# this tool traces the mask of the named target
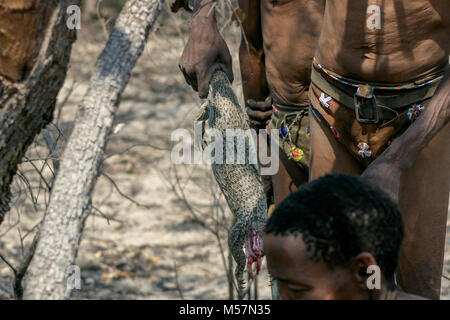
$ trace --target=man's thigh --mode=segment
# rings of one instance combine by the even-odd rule
[[[277,173],[272,176],[273,189],[274,191],[275,205],[277,205],[283,201],[288,195],[297,189],[301,185],[308,182],[308,172],[288,158],[284,151],[280,147],[279,152],[279,169]]]
[[[338,142],[331,132],[329,128],[315,118],[310,111],[309,115],[311,135],[311,150],[310,181],[318,178],[329,173],[342,173],[360,175],[364,169],[364,167],[352,157],[342,144]]]
[[[450,177],[450,125],[446,125],[440,132],[419,155],[412,167],[404,172],[401,179],[399,198],[399,204],[403,215],[405,227],[405,236],[400,257],[400,276],[399,280],[401,284],[407,284],[407,290],[424,294],[425,290],[430,295],[433,290],[437,295],[441,279],[449,199]],[[421,277],[417,278],[417,275],[428,275],[427,279]],[[418,281],[410,281],[416,279]]]

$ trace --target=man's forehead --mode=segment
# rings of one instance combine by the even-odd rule
[[[301,250],[302,249],[306,249],[306,246],[302,238],[302,234],[301,233],[297,233],[295,234],[291,233],[279,234],[272,233],[268,234],[264,234],[264,242],[268,244],[270,247],[274,247],[273,246],[285,249],[288,249],[292,247],[296,247]]]
[[[295,235],[291,234],[281,235],[269,234],[264,236],[264,250],[267,255],[269,259],[275,259],[276,261],[281,263],[281,261],[289,262],[289,265],[295,264],[298,265],[303,265],[311,261],[311,256],[307,249],[307,247],[302,238],[302,234],[297,234]]]
[[[301,234],[294,235],[290,234],[284,235],[276,235],[270,234],[264,236],[264,243],[268,269],[269,273],[275,278],[291,282],[296,282],[309,283],[310,279],[315,279],[322,276],[330,271],[329,267],[322,261],[317,261],[311,257],[311,253],[307,250],[307,246],[304,242]]]

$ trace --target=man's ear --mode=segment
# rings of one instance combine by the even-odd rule
[[[367,285],[366,283],[368,276],[370,276],[372,272],[368,272],[369,266],[376,266],[377,264],[375,257],[370,253],[366,252],[362,252],[355,257],[354,257],[350,263],[350,268],[355,278],[355,280],[363,289],[367,289]]]

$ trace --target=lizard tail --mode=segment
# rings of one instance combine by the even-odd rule
[[[232,256],[236,262],[235,275],[238,285],[239,294],[242,294],[243,290],[245,289],[244,272],[246,264],[246,258],[245,253],[243,249],[247,227],[247,224],[241,220],[238,220],[234,226],[230,229],[228,241]]]

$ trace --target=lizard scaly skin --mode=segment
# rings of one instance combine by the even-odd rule
[[[235,218],[236,222],[229,232],[228,243],[233,257],[237,264],[235,274],[240,291],[244,289],[245,285],[243,278],[247,258],[248,260],[247,267],[250,277],[254,278],[252,267],[252,263],[257,263],[256,274],[260,270],[261,260],[264,255],[261,236],[267,219],[267,208],[266,199],[260,175],[256,164],[250,164],[247,156],[245,164],[227,164],[224,158],[223,164],[212,162],[212,169],[217,182],[220,187]],[[249,130],[248,116],[239,104],[226,75],[221,71],[216,71],[212,77],[209,89],[208,102],[199,118],[204,120],[208,119],[209,128],[218,130],[222,133],[223,141],[223,155],[226,155],[227,129],[238,129]],[[235,160],[238,152],[244,152],[244,150],[238,150],[237,145],[232,142]],[[245,148],[246,155],[255,150],[250,148],[247,142]],[[246,249],[245,254],[243,249],[244,244]]]

